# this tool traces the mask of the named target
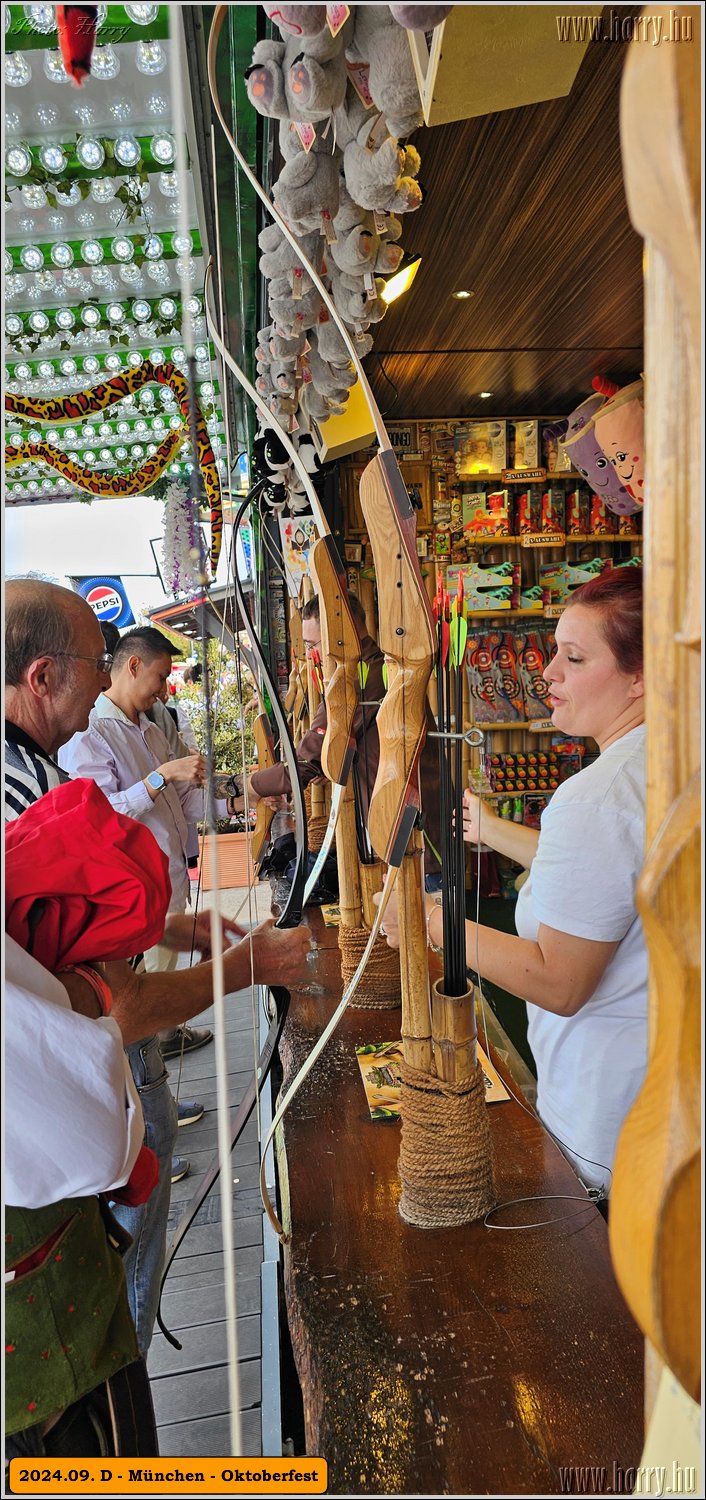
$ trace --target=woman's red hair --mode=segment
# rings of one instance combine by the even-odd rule
[[[576,604],[598,611],[600,627],[621,671],[630,675],[643,672],[643,572],[642,567],[627,566],[608,569],[574,591],[566,607]]]

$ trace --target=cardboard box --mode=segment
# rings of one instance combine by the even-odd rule
[[[507,423],[503,420],[470,421],[456,428],[454,435],[454,446],[457,476],[470,477],[476,474],[489,473],[500,473],[507,465]]]
[[[515,443],[513,469],[534,468],[540,466],[542,461],[539,443],[539,423],[535,420],[519,421],[514,424],[514,439]]]

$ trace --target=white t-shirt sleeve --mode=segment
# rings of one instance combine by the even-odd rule
[[[124,1052],[120,1030],[110,1018],[92,1020],[72,1011],[63,985],[9,937],[6,941],[5,1032],[5,1199],[12,1206],[34,1208],[57,1202],[63,1197],[89,1196],[126,1183],[144,1138],[142,1112]]]
[[[570,935],[600,942],[622,941],[636,917],[635,888],[643,861],[644,836],[642,819],[622,814],[614,806],[602,807],[592,802],[566,802],[559,806],[555,798],[543,816],[541,836],[531,872],[533,913],[538,922]]]

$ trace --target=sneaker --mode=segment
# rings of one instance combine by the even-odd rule
[[[190,1171],[190,1162],[180,1157],[172,1157],[171,1179],[171,1183],[175,1184],[187,1177]]]
[[[160,1048],[164,1058],[178,1057],[207,1044],[212,1040],[213,1034],[211,1030],[207,1028],[198,1029],[185,1025],[166,1032],[160,1032]]]
[[[196,1101],[186,1100],[177,1100],[178,1126],[186,1126],[197,1122],[204,1116],[204,1106],[200,1103]]]

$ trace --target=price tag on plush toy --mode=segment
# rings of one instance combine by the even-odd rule
[[[305,152],[308,153],[311,149],[316,138],[316,131],[313,124],[306,122],[295,122],[295,128]]]
[[[365,62],[347,61],[346,66],[349,80],[365,109],[373,107],[374,101],[370,92],[369,83],[369,63]]]
[[[332,36],[335,37],[347,20],[350,14],[350,9],[348,5],[342,4],[328,4],[326,7],[327,23]]]

